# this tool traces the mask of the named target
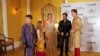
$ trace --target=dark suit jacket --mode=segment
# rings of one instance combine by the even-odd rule
[[[70,31],[72,27],[71,22],[68,20],[67,19],[65,23],[64,20],[62,20],[59,22],[59,26],[58,29],[59,33],[64,32],[64,36],[65,36],[67,32],[68,34],[69,37],[70,35]]]

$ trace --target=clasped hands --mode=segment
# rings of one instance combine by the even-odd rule
[[[64,36],[64,32],[61,32],[61,36]],[[66,33],[66,36],[68,36],[68,33]]]

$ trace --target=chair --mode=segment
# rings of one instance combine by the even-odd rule
[[[13,52],[14,50],[14,39],[12,38],[5,37],[5,35],[3,34],[0,35],[0,40],[2,40],[1,44],[2,46],[3,48],[4,46],[4,50],[5,54],[7,51],[7,47],[11,45],[12,45]]]
[[[1,44],[2,40],[0,40],[0,55],[2,56],[3,52],[2,45]]]

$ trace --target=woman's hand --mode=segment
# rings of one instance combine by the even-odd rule
[[[46,40],[48,40],[48,37],[45,37]]]
[[[38,38],[38,41],[41,41],[42,39],[43,38]]]
[[[69,31],[72,33],[76,31],[74,30]]]
[[[61,36],[64,36],[64,32],[61,32]]]

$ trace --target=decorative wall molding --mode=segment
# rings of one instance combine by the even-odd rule
[[[27,14],[30,14],[30,0],[27,0]]]
[[[3,24],[3,33],[4,33],[6,37],[8,37],[8,33],[7,20],[7,11],[6,0],[1,0],[2,6],[2,12]]]
[[[43,7],[41,9],[42,14],[42,18],[43,20],[47,20],[47,16],[50,12],[53,16],[53,20],[56,21],[57,9],[57,8],[50,3],[47,4]]]

